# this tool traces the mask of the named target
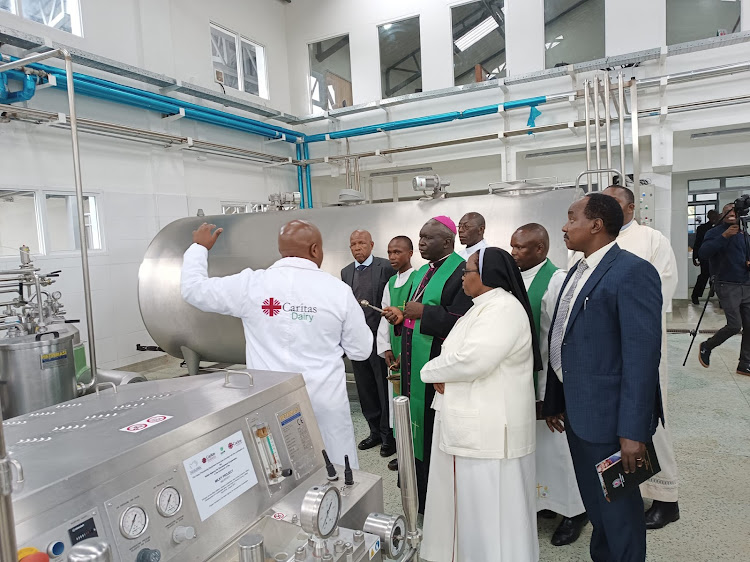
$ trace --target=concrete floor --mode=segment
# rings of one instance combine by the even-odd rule
[[[668,336],[669,384],[669,416],[680,475],[680,497],[681,519],[663,529],[648,532],[648,562],[679,561],[701,562],[750,560],[750,378],[735,374],[741,337],[734,337],[713,352],[711,369],[704,369],[697,361],[697,344],[707,336],[698,337],[685,367],[681,366],[691,338],[687,333],[673,333]],[[547,562],[587,561],[591,526],[587,525],[580,539],[571,546],[553,547],[549,542],[558,521],[539,518],[540,560]],[[396,473],[386,469],[387,459],[379,457],[379,448],[360,453],[360,468],[383,477],[386,513],[401,512],[400,494],[396,484]],[[668,323],[669,330],[693,329],[702,309],[685,301],[676,301]],[[161,359],[140,365],[148,378],[161,378],[184,375],[186,371],[174,359]],[[714,330],[724,325],[724,317],[717,305],[710,304],[701,329]],[[357,403],[352,403],[352,412],[358,441],[368,435],[367,425]]]

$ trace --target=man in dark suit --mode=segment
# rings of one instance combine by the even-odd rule
[[[691,297],[692,303],[696,305],[700,304],[699,300],[702,296],[710,276],[709,260],[699,260],[699,252],[704,240],[706,233],[713,227],[715,222],[718,217],[718,212],[714,210],[710,210],[707,214],[707,221],[696,228],[696,234],[695,241],[693,245],[693,264],[700,267],[701,271],[696,281]]]
[[[616,199],[595,192],[573,203],[568,212],[568,220],[563,229],[566,245],[571,250],[583,252],[584,256],[569,272],[560,294],[549,337],[549,368],[543,413],[551,430],[566,431],[579,489],[593,528],[590,549],[591,558],[596,562],[644,562],[646,555],[646,529],[642,497],[637,486],[628,495],[610,504],[605,498],[594,465],[620,449],[624,472],[630,473],[643,463],[646,443],[650,442],[662,413],[659,383],[661,344],[662,297],[659,275],[651,264],[619,248],[615,241],[623,224],[623,213]]]
[[[381,318],[381,314],[369,307],[364,309],[366,321],[373,334],[373,351],[367,361],[352,361],[355,379],[361,408],[370,428],[370,435],[357,445],[361,451],[381,445],[380,456],[387,457],[396,453],[395,440],[389,424],[389,405],[387,379],[387,368],[384,360],[377,353],[375,342],[375,335]],[[341,270],[341,279],[352,288],[357,301],[365,300],[377,306],[381,303],[384,290],[389,279],[396,273],[387,259],[371,256],[374,243],[369,232],[362,230],[357,230],[350,235],[350,249],[355,261]]]

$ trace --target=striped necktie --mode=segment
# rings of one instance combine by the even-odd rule
[[[551,337],[549,354],[551,367],[557,372],[561,367],[561,354],[566,322],[571,303],[576,287],[584,272],[588,269],[588,265],[585,259],[581,259],[568,290],[563,297],[560,302]]]

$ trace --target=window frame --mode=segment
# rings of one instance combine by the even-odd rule
[[[505,61],[498,67],[499,73],[486,78],[484,79],[487,80],[499,79],[508,76],[507,43],[507,36],[505,42],[503,49],[505,56]],[[452,38],[453,24],[453,9],[470,4],[481,2],[481,0],[462,0],[462,1],[451,4],[448,7],[450,12],[451,47],[453,50],[455,42]],[[455,66],[455,52],[451,59],[451,66],[453,78],[453,87],[459,87],[462,85],[456,83]],[[507,22],[503,21],[503,33],[507,33]],[[503,9],[507,8],[507,4],[508,0],[504,0],[503,5]],[[502,16],[506,16],[505,11]]]
[[[44,239],[44,256],[52,256],[63,257],[80,255],[82,249],[64,250],[51,250],[49,230],[49,222],[46,203],[48,195],[71,197],[76,198],[75,192],[61,189],[43,189],[38,191],[38,199],[41,209],[42,234]],[[83,193],[83,197],[93,197],[96,202],[96,224],[98,232],[98,236],[101,247],[100,249],[87,248],[87,253],[99,255],[107,253],[104,232],[102,228],[103,220],[103,214],[101,202],[103,193],[99,191],[87,191]],[[73,226],[77,231],[78,225],[77,222]]]
[[[14,188],[4,185],[0,187],[0,194],[3,192],[24,192],[33,194],[34,200],[34,207],[38,252],[32,252],[30,256],[46,256],[46,239],[43,234],[44,225],[42,215],[42,209],[40,193],[38,189],[28,188],[21,186]],[[12,258],[13,255],[0,255],[0,259],[5,259]]]
[[[266,101],[270,101],[270,86],[268,74],[268,64],[267,47],[261,43],[230,29],[214,21],[209,21],[209,45],[212,41],[211,30],[215,29],[220,32],[233,37],[235,41],[235,65],[237,73],[238,89],[226,84],[221,84],[225,88],[229,88]],[[256,64],[258,71],[258,94],[251,93],[245,89],[245,76],[244,63],[242,51],[243,42],[255,48],[256,52]],[[211,68],[212,74],[215,78],[216,69],[214,66],[213,55],[211,52]],[[258,52],[262,50],[262,64],[258,63]]]
[[[309,110],[311,115],[326,115],[329,110],[328,106],[329,96],[327,89],[328,85],[325,80],[325,76],[317,72],[313,73],[312,62],[310,56],[310,47],[316,44],[335,39],[342,40],[345,36],[348,41],[346,46],[349,50],[350,63],[349,67],[350,81],[353,91],[353,79],[351,65],[351,33],[347,31],[346,33],[337,33],[309,41],[306,44],[307,79],[306,90],[307,99]],[[318,83],[319,93],[324,99],[316,104],[312,97],[312,81],[317,79]],[[322,88],[325,84],[326,88]],[[353,98],[352,105],[354,105]]]
[[[422,14],[419,12],[409,15],[405,15],[384,21],[376,24],[376,31],[378,39],[378,68],[380,87],[379,98],[381,101],[403,96],[409,94],[402,94],[394,95],[400,90],[395,90],[391,96],[384,92],[387,80],[383,73],[382,62],[382,56],[380,40],[380,28],[385,26],[399,23],[413,19],[417,19],[419,32],[419,48],[418,53],[419,62],[418,67],[419,79],[422,85],[422,91],[424,91],[423,86],[424,74],[423,76],[422,49],[422,30],[421,26],[422,20]],[[407,85],[401,85],[401,90]],[[407,55],[405,60],[409,60]]]
[[[33,24],[40,25],[48,29],[52,29],[78,37],[84,38],[83,25],[83,21],[81,5],[81,0],[66,0],[76,8],[69,12],[71,23],[71,32],[67,30],[40,22],[30,18],[25,15],[23,5],[24,0],[10,0],[11,5],[9,10],[1,10],[21,18]],[[60,0],[62,3],[64,0]]]

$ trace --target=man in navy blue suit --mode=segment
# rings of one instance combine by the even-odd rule
[[[549,337],[549,369],[543,413],[551,430],[566,431],[581,496],[593,527],[590,551],[593,562],[644,562],[646,555],[646,530],[642,496],[637,486],[629,495],[609,504],[605,497],[594,465],[620,449],[625,473],[632,472],[643,463],[646,443],[650,441],[662,414],[659,381],[662,307],[661,284],[658,274],[651,264],[618,247],[615,241],[623,224],[623,212],[616,200],[600,193],[593,193],[571,204],[563,231],[566,244],[570,250],[583,252],[584,256],[569,272],[560,294]]]

